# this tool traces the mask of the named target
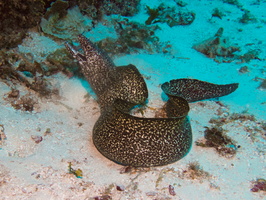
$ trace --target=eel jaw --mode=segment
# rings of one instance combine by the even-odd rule
[[[85,56],[79,52],[75,50],[73,46],[72,46],[67,42],[65,42],[65,46],[68,51],[73,57],[74,59],[75,57],[76,61],[77,59],[80,64],[86,62],[87,60]]]

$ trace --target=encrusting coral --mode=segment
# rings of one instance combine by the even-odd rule
[[[89,30],[92,28],[92,22],[89,18],[82,15],[78,7],[76,6],[68,9],[67,13],[66,10],[66,6],[59,9],[63,9],[59,12],[52,12],[48,9],[46,13],[44,18],[42,18],[40,25],[42,29],[43,32],[51,35],[58,38],[66,40],[74,40],[77,35]],[[53,3],[51,8],[52,9],[53,7]]]

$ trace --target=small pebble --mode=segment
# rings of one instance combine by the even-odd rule
[[[158,194],[156,192],[152,191],[148,192],[147,191],[146,196],[156,196]]]
[[[125,190],[125,186],[121,185],[117,185],[116,188],[118,191],[124,191]]]
[[[42,136],[34,135],[32,135],[31,138],[34,142],[38,144],[39,143],[43,140]]]
[[[102,195],[104,196],[99,196],[93,198],[96,200],[112,200],[111,196],[107,195]]]
[[[169,194],[173,196],[177,195],[176,194],[174,190],[174,187],[171,185],[169,185]]]
[[[48,127],[44,133],[44,137],[45,136],[53,134],[51,133],[51,129],[49,128]]]
[[[18,98],[19,96],[19,90],[13,89],[12,88],[11,92],[8,93],[8,98]]]

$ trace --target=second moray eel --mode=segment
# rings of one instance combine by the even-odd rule
[[[101,109],[101,114],[93,129],[93,140],[94,144],[101,154],[113,161],[122,165],[138,167],[146,167],[167,165],[180,159],[188,153],[191,147],[192,141],[192,135],[190,123],[187,116],[189,109],[188,102],[223,96],[229,94],[237,89],[238,84],[217,85],[193,79],[178,79],[167,82],[162,85],[163,91],[168,95],[169,99],[166,104],[167,118],[141,118],[130,115],[129,111],[133,106],[144,103],[148,97],[148,92],[146,84],[143,78],[136,67],[132,65],[116,67],[112,61],[88,39],[81,35],[77,37],[85,54],[83,54],[75,50],[73,47],[66,43],[66,47],[68,50],[79,63],[82,71],[87,80],[97,96],[98,102]]]

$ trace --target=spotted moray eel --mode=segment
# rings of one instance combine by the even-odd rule
[[[93,142],[98,151],[107,158],[119,164],[127,166],[142,167],[160,166],[172,163],[182,158],[189,152],[192,142],[192,133],[190,123],[187,115],[189,111],[189,106],[188,102],[192,102],[204,99],[218,97],[229,94],[237,89],[238,83],[223,85],[218,85],[194,79],[178,79],[162,84],[162,90],[167,94],[169,98],[166,104],[166,108],[167,118],[141,118],[130,115],[130,110],[133,106],[144,103],[148,97],[148,92],[146,84],[143,78],[135,66],[131,65],[116,67],[110,58],[89,40],[80,34],[78,38],[84,53],[77,52],[72,46],[66,43],[66,48],[79,63],[82,72],[97,96],[97,100],[101,110],[101,114],[93,128]]]

